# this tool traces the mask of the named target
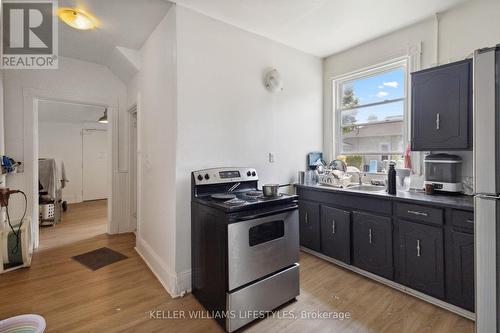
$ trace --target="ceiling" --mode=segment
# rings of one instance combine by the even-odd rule
[[[122,80],[126,81],[133,70],[133,63],[131,68],[127,68],[126,58],[118,51],[117,47],[135,50],[139,50],[160,21],[161,21],[172,4],[164,0],[58,0],[59,7],[73,7],[84,9],[98,18],[100,24],[97,29],[84,31],[74,29],[59,20],[59,55],[79,59],[104,65],[110,67]]]
[[[311,54],[323,57],[342,51],[359,44],[412,24],[429,17],[438,12],[442,12],[466,0],[355,0],[351,1],[341,0],[191,0],[175,0],[176,3],[214,18]]]
[[[97,120],[104,114],[104,108],[102,107],[80,104],[67,103],[52,101],[39,101],[38,106],[38,120],[41,122],[47,122],[72,123],[76,122],[80,123],[89,122],[95,122],[97,125]]]

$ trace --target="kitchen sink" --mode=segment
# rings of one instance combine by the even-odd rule
[[[351,190],[367,192],[376,192],[385,191],[385,187],[384,186],[366,185],[354,185],[356,186],[352,186],[345,189],[350,190]]]

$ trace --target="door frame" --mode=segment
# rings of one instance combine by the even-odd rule
[[[42,100],[98,106],[108,109],[108,154],[111,158],[111,162],[108,166],[108,199],[107,232],[113,233],[119,229],[118,221],[114,221],[112,216],[113,178],[113,173],[117,161],[117,157],[114,153],[118,151],[118,140],[113,140],[118,124],[117,125],[118,100],[105,96],[95,96],[82,91],[77,94],[65,91],[53,91],[30,88],[23,88],[24,141],[23,145],[24,155],[24,174],[25,190],[28,201],[27,216],[30,216],[32,221],[32,242],[31,247],[35,250],[39,245],[38,193],[38,102]]]
[[[129,193],[128,197],[129,201],[129,229],[133,231],[131,224],[132,224],[133,214],[132,204],[131,203],[133,198],[132,191],[132,178],[131,176],[132,164],[135,163],[135,182],[136,180],[135,189],[136,192],[135,197],[136,202],[135,209],[135,220],[136,224],[135,228],[137,231],[139,216],[139,180],[140,176],[139,169],[140,165],[139,160],[139,122],[138,103],[135,103],[127,109],[129,120],[129,135],[128,139],[129,159]],[[133,131],[135,131],[135,152],[132,152],[132,143]],[[134,130],[133,126],[134,118],[135,117],[136,126]],[[131,157],[135,155],[135,160]]]

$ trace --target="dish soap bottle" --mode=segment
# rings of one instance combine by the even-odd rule
[[[387,190],[388,194],[393,195],[397,194],[396,193],[396,175],[395,164],[394,162],[390,162],[389,166],[388,175]]]

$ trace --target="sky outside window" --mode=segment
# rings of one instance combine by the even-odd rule
[[[349,90],[352,90],[354,98],[357,102],[356,106],[360,106],[403,98],[405,97],[405,79],[404,81],[405,73],[404,68],[400,68],[379,74],[352,81],[346,82],[342,85],[342,96],[344,97]],[[348,113],[354,117],[343,117],[343,125],[346,125],[344,119],[348,119],[351,124],[356,124],[377,121],[381,121],[388,120],[400,117],[402,118],[404,113],[404,106],[402,101],[348,111],[342,111],[343,116]]]

